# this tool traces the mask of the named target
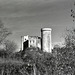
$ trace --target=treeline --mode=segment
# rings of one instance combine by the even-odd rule
[[[74,75],[75,73],[75,48],[67,47],[69,48],[63,47],[61,48],[54,48],[52,51],[52,53],[49,53],[43,52],[36,48],[29,48],[22,52],[22,51],[14,53],[12,56],[13,57],[8,58],[4,58],[0,57],[0,74],[3,75]]]
[[[52,54],[48,53],[42,51],[37,48],[27,48],[26,50],[18,52],[12,53],[11,57],[2,56],[6,54],[1,53],[3,54],[2,55],[0,58],[1,62],[0,63],[0,74],[3,75],[53,75],[54,74],[55,66],[55,58]]]

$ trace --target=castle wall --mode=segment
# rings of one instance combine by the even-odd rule
[[[37,48],[37,47],[41,49],[41,44],[40,37],[36,36],[23,36],[22,39],[22,50],[26,49],[28,47],[33,47]]]
[[[21,49],[24,50],[26,45],[27,48],[28,47],[28,43],[27,45],[28,39],[28,35],[26,36],[21,36]]]
[[[29,36],[29,47],[37,47],[37,37],[33,36]]]

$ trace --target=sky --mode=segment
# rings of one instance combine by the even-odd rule
[[[65,32],[66,28],[68,28],[75,27],[74,24],[72,17],[70,16],[71,14],[70,10],[73,8],[74,9],[75,9],[74,5],[72,4],[74,4],[74,0],[0,0],[0,18],[4,24],[6,26],[4,27],[10,28],[8,29],[12,31],[12,35],[11,35],[7,38],[9,39],[16,42],[17,43],[19,47],[17,48],[21,48],[21,36],[28,35],[37,36],[41,36],[41,32],[40,29],[45,27],[49,27],[52,28],[52,44],[54,44],[59,43],[64,41],[63,38],[63,36]]]

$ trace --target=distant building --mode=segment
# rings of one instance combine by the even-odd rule
[[[26,35],[28,36],[23,36],[21,37],[22,41],[22,45],[21,46],[22,50],[24,50],[29,47],[33,47],[38,48],[45,52],[50,52],[50,54],[52,50],[51,37],[51,33],[52,29],[50,28],[42,28],[41,31],[41,37],[35,36],[30,36]]]
[[[28,47],[36,47],[34,48],[39,47],[37,48],[41,49],[41,38],[37,36],[30,36],[26,35],[28,36],[24,36],[20,37],[22,38],[22,47],[21,45],[22,50],[24,50]]]

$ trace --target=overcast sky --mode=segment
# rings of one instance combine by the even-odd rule
[[[70,17],[71,13],[70,10],[75,7],[72,5],[74,4],[74,0],[0,0],[0,17],[5,26],[10,29],[13,33],[10,37],[9,35],[9,39],[13,40],[17,43],[18,43],[20,49],[21,41],[21,36],[25,35],[40,36],[40,29],[44,27],[48,27],[52,28],[52,42],[53,44],[57,42],[61,42],[63,41],[62,36],[66,28],[70,28],[74,26],[74,24],[72,20],[74,20]]]

